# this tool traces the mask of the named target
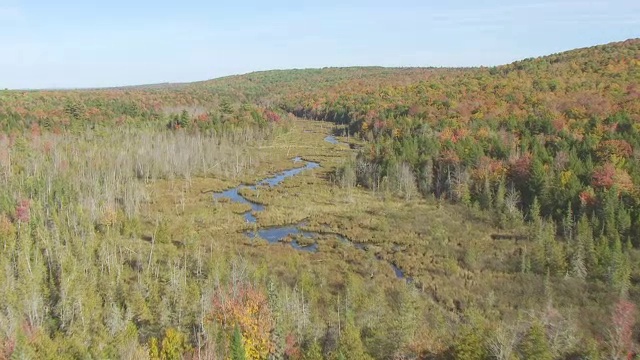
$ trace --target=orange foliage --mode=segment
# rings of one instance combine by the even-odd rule
[[[501,161],[485,156],[481,157],[477,166],[472,173],[473,178],[480,181],[488,180],[492,181],[496,181],[502,178],[506,173],[506,169]]]
[[[266,359],[273,347],[270,335],[274,325],[271,311],[265,293],[251,284],[238,284],[225,289],[220,289],[219,294],[212,299],[212,309],[211,318],[221,324],[230,336],[234,328],[238,326],[242,333],[245,350],[248,359]]]

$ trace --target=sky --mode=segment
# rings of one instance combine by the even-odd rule
[[[178,0],[112,0],[108,1],[57,0],[0,0],[0,89],[103,87],[170,82],[190,82],[261,70],[339,66],[491,66],[572,49],[640,37],[640,0],[583,1],[579,0],[421,0],[376,0],[303,2],[290,0],[253,1]]]

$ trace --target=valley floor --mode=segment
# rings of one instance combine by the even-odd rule
[[[351,309],[364,323],[395,306],[390,290],[411,295],[416,334],[422,332],[426,335],[414,346],[439,352],[472,311],[478,312],[495,324],[501,322],[515,326],[523,317],[547,311],[551,305],[562,308],[563,316],[580,322],[578,315],[583,310],[593,311],[593,317],[583,318],[584,326],[605,314],[599,314],[598,297],[579,300],[587,285],[571,279],[545,281],[539,276],[520,272],[521,253],[527,249],[526,241],[493,240],[490,235],[500,232],[489,224],[490,215],[430,199],[407,200],[357,187],[340,187],[333,180],[336,168],[354,156],[355,152],[346,143],[353,139],[339,138],[340,143],[334,145],[324,139],[334,130],[330,124],[297,119],[288,130],[269,145],[251,149],[255,173],[239,178],[195,178],[188,180],[158,181],[150,185],[153,200],[146,212],[147,236],[151,238],[157,218],[167,219],[170,233],[176,247],[241,257],[263,276],[275,277],[293,287],[301,288],[315,306],[315,321],[331,326],[340,322],[339,300],[348,288],[354,297]],[[292,161],[296,157],[319,163],[319,168],[305,170],[275,186],[259,186],[256,190],[246,189],[239,191],[245,198],[265,206],[263,211],[253,212],[257,223],[249,223],[243,214],[251,209],[249,205],[236,203],[223,198],[213,200],[213,194],[243,184],[255,184],[264,178],[305,163]],[[246,232],[286,225],[299,226],[302,230],[319,234],[310,239],[294,235],[274,243],[246,236]],[[317,252],[302,251],[289,245],[292,239],[306,246],[316,244]]]

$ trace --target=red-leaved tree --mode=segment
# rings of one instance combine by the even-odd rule
[[[28,199],[23,199],[18,202],[18,203],[15,208],[15,220],[20,223],[25,223],[29,221],[30,219],[30,203]]]

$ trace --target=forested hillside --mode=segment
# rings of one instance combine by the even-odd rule
[[[268,71],[192,83],[105,89],[50,91],[0,91],[0,359],[120,358],[147,359],[632,359],[640,349],[636,308],[640,301],[640,44],[639,38],[486,68],[338,68]]]
[[[333,89],[292,95],[284,100],[284,108],[301,116],[332,121],[348,125],[348,131],[368,140],[367,148],[361,153],[355,165],[359,182],[374,189],[398,167],[409,166],[420,191],[444,199],[494,211],[496,224],[504,228],[523,217],[533,221],[552,221],[553,231],[571,245],[560,259],[569,258],[569,262],[552,263],[549,257],[536,268],[541,273],[549,271],[560,275],[568,271],[605,277],[609,266],[601,267],[610,256],[607,247],[620,248],[619,242],[640,247],[640,165],[638,155],[640,143],[640,40],[629,41],[520,61],[509,65],[458,72],[425,70],[411,74],[416,80],[411,84],[368,87],[355,80],[338,85]],[[579,244],[587,230],[596,244]],[[593,260],[585,258],[593,246],[599,249]],[[540,238],[542,234],[534,233],[531,237]]]

